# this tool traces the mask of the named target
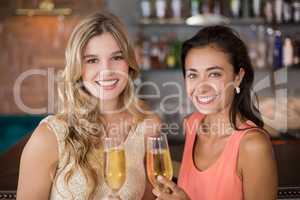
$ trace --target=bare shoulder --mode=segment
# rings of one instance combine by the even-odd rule
[[[239,171],[245,171],[243,170],[249,171],[248,167],[253,166],[254,162],[258,168],[262,169],[262,166],[266,166],[265,167],[273,165],[275,160],[273,152],[272,144],[270,139],[266,133],[259,129],[255,129],[253,130],[249,130],[244,136],[241,141],[239,151]]]
[[[24,148],[21,157],[19,172],[17,195],[17,200],[26,199],[30,199],[34,200],[43,199],[49,199],[49,195],[52,182],[52,176],[55,172],[57,166],[58,160],[58,145],[55,134],[53,132],[46,123],[40,123],[31,136]]]
[[[152,114],[146,115],[148,116],[144,119],[143,126],[145,133],[145,137],[149,136],[158,135],[160,131],[161,125],[161,121],[160,117],[156,114],[154,113],[150,113]]]
[[[272,146],[271,141],[267,134],[262,130],[258,129],[255,129],[247,131],[246,135],[242,138],[240,145],[240,151],[245,154],[257,154],[257,153],[261,154],[268,153],[272,152]]]
[[[248,131],[244,136],[241,141],[240,146],[238,168],[238,173],[243,181],[243,185],[244,195],[245,199],[270,200],[276,199],[278,181],[277,178],[277,172],[276,161],[273,152],[272,148],[272,144],[270,140],[268,135],[262,130],[258,129],[254,129]]]
[[[32,157],[38,157],[38,158],[43,160],[47,160],[50,162],[56,162],[58,159],[58,143],[55,134],[54,134],[52,129],[48,127],[49,126],[45,123],[41,123],[35,130],[28,141],[23,150],[22,157],[22,159],[26,159],[28,158],[32,160]]]

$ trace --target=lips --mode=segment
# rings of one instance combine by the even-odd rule
[[[108,80],[99,80],[95,81],[99,86],[104,87],[110,87],[114,86],[118,83],[119,79],[110,79]]]
[[[197,96],[196,99],[199,104],[208,104],[214,101],[219,95],[212,95],[210,96]]]

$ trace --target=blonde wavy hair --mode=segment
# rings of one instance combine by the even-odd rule
[[[70,161],[74,161],[74,166],[68,170],[64,177],[65,182],[69,184],[70,179],[76,170],[80,170],[85,176],[87,184],[86,199],[93,199],[97,192],[97,187],[100,183],[100,179],[101,165],[94,165],[90,155],[94,154],[96,147],[101,150],[101,139],[105,133],[105,123],[101,117],[99,106],[99,100],[88,93],[83,86],[82,79],[83,52],[88,41],[93,37],[107,32],[111,34],[118,44],[129,67],[129,80],[133,80],[139,75],[139,68],[135,56],[133,48],[130,43],[123,25],[117,17],[110,13],[106,12],[98,12],[86,18],[77,25],[71,35],[68,42],[65,55],[66,59],[66,65],[58,85],[59,102],[58,113],[59,118],[66,122],[65,147],[65,151],[67,158],[63,165],[64,169],[68,165]],[[145,118],[144,110],[148,109],[146,104],[135,96],[132,82],[128,81],[128,84],[120,96],[121,103],[125,106],[127,111],[131,114],[134,120],[133,127]]]

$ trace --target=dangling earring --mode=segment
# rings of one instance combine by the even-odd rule
[[[240,92],[240,87],[236,86],[238,87],[235,87],[236,93],[239,94]]]

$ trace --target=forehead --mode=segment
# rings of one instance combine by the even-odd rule
[[[121,50],[116,40],[112,35],[111,33],[106,32],[99,35],[93,36],[93,37],[89,39],[84,50],[84,54],[108,54]]]
[[[185,66],[186,70],[193,68],[194,69],[200,70],[204,70],[209,67],[218,66],[225,69],[229,67],[229,68],[233,68],[229,60],[229,55],[224,52],[218,48],[213,46],[205,46],[207,47],[195,48],[191,49],[188,53],[185,60]]]

